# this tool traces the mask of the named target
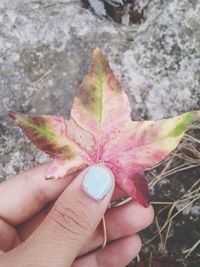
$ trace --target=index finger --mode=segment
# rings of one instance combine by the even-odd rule
[[[4,220],[13,225],[16,225],[23,222],[31,217],[36,213],[44,206],[49,202],[57,198],[64,190],[67,185],[71,182],[74,177],[73,175],[67,176],[67,178],[61,179],[57,179],[45,180],[45,176],[49,163],[48,163],[15,176],[0,184],[0,217]]]

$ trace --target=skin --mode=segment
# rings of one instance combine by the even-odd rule
[[[113,188],[104,199],[100,201],[96,201],[89,197],[82,189],[82,181],[87,169],[75,176],[69,176],[65,178],[56,180],[45,180],[44,177],[48,167],[48,163],[16,176],[0,184],[0,267],[9,267],[13,266],[18,267],[32,266],[49,267],[86,267],[90,266],[97,267],[124,267],[138,254],[141,248],[141,241],[137,233],[151,224],[154,215],[152,206],[145,208],[133,201],[119,207],[107,209],[109,201],[121,198],[124,194],[121,190],[114,186],[114,176],[113,179]],[[101,220],[103,215],[105,216],[107,232],[109,242],[104,249],[100,248],[103,241],[103,232]]]

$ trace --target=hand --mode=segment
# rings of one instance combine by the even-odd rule
[[[106,211],[108,205],[111,200],[120,198],[124,193],[116,187],[113,194],[114,184],[114,179],[112,173],[106,168],[102,166],[100,172],[95,174],[93,167],[88,168],[82,172],[74,179],[74,176],[67,176],[66,178],[55,180],[45,180],[44,178],[48,165],[46,164],[16,176],[0,184],[0,266],[3,267],[30,267],[34,266],[43,267],[67,267],[71,266],[76,267],[105,267],[109,266],[122,267],[126,265],[139,253],[141,246],[141,242],[139,237],[136,233],[149,225],[153,219],[153,211],[152,207],[144,208],[140,205],[132,201],[120,207],[113,208]],[[104,187],[104,191],[100,192],[98,188],[91,187],[91,176],[98,178],[98,176],[105,176],[104,183],[100,188]],[[103,232],[101,220],[105,212],[105,218],[108,238],[109,242],[104,249],[100,249],[103,241]],[[94,200],[98,197],[101,200]]]

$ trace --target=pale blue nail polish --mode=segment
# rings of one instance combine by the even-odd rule
[[[97,200],[100,200],[104,198],[110,190],[112,187],[112,178],[110,174],[104,167],[98,166],[91,166],[88,171],[85,175],[83,182],[83,190],[91,197]]]

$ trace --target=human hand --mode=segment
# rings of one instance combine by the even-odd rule
[[[91,167],[83,171],[74,179],[74,176],[69,176],[65,178],[56,180],[46,180],[44,179],[48,164],[46,164],[18,175],[0,184],[0,266],[4,267],[23,267],[28,266],[51,267],[105,267],[109,266],[122,267],[128,264],[138,253],[141,247],[141,243],[140,239],[136,233],[146,227],[152,222],[153,216],[153,211],[152,207],[144,208],[140,205],[132,201],[120,207],[113,208],[106,211],[108,205],[110,201],[121,197],[124,193],[116,187],[113,194],[114,184],[114,180],[111,171],[102,166],[103,172],[111,178],[111,186],[105,197],[101,194],[102,200],[95,200],[86,193],[82,186],[84,178]],[[103,232],[101,220],[105,212],[105,216],[108,240],[112,242],[107,245],[104,249],[99,248],[103,241]]]

